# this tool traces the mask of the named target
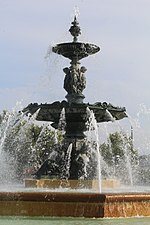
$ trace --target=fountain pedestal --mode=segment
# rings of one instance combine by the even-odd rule
[[[99,189],[99,185],[100,185],[98,180],[68,180],[50,179],[45,179],[43,178],[38,180],[29,178],[30,179],[25,178],[27,179],[24,179],[24,184],[26,188],[49,188],[51,191],[51,189],[68,188],[73,190],[74,189],[87,189],[95,191],[98,191]],[[101,185],[102,189],[111,189],[120,188],[121,185],[119,180],[113,179],[107,179],[101,181]]]
[[[67,180],[49,179],[43,179],[43,178],[39,180],[33,179],[25,179],[24,182],[26,188],[42,188],[57,189],[61,188],[78,189],[85,189],[98,190],[98,180]]]

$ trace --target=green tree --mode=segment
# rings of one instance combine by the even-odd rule
[[[3,127],[0,138],[3,143],[1,147],[1,152],[5,157],[5,164],[11,172],[11,176],[12,180],[15,179],[22,179],[24,175],[27,171],[30,173],[37,169],[47,158],[52,151],[57,142],[61,143],[62,139],[63,139],[62,135],[60,131],[55,131],[48,123],[38,125],[38,123],[29,118],[17,113],[8,113],[2,120],[1,124]]]
[[[120,132],[116,132],[114,133],[109,135],[107,142],[100,145],[100,150],[102,158],[106,164],[107,166],[107,171],[102,170],[102,175],[106,177],[117,177],[123,181],[125,183],[129,181],[129,179],[133,179],[132,178],[133,173],[135,178],[135,171],[138,161],[138,152],[133,147],[133,140],[124,133]]]

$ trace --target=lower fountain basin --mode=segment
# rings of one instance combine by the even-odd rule
[[[0,192],[0,216],[38,216],[43,218],[48,216],[53,217],[77,217],[98,218],[125,217],[150,216],[150,193],[123,193],[119,194],[113,193],[112,194],[108,193],[104,194],[94,193],[62,192],[36,192]]]

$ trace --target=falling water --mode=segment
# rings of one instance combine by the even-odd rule
[[[52,46],[51,43],[48,47],[47,52],[45,56],[45,59],[49,59],[51,54],[52,54]]]
[[[0,125],[0,168],[0,173],[1,185],[7,183],[11,183],[13,180],[15,176],[14,160],[13,157],[11,157],[8,151],[5,151],[6,143],[9,142],[10,142],[9,137],[15,128],[16,127],[18,126],[19,121],[21,121],[23,115],[16,113],[15,108],[12,113],[6,112],[6,113]]]
[[[130,145],[126,143],[124,139],[123,140],[124,155],[126,160],[126,168],[128,172],[129,180],[131,186],[133,186],[133,181],[132,168],[131,161],[131,157],[128,150],[130,146],[128,146]]]
[[[97,160],[98,165],[97,166],[98,182],[98,190],[101,194],[101,165],[100,160],[101,158],[99,148],[99,140],[98,129],[97,122],[94,115],[93,111],[91,110],[87,107],[87,114],[89,117],[89,122],[88,120],[89,127],[87,137],[88,140],[92,138],[92,131],[94,131],[95,140],[96,144]],[[92,140],[91,143],[93,142]]]
[[[0,155],[2,152],[3,146],[5,141],[7,132],[11,122],[12,117],[11,114],[10,115],[7,111],[6,114],[7,115],[5,115],[1,125],[0,134]]]
[[[9,169],[9,165],[7,163],[6,157],[7,159],[5,152],[3,151],[4,145],[7,135],[8,130],[10,126],[11,120],[12,118],[10,114],[6,113],[6,115],[5,115],[3,120],[1,124],[1,128],[0,131],[1,129],[0,138],[0,182],[2,186],[3,184],[3,182],[6,183],[8,179],[9,181],[9,175],[8,171]],[[11,172],[13,171],[11,170],[10,170]]]
[[[105,161],[104,159],[103,161],[103,165],[105,162],[105,165],[106,163],[105,168],[107,167],[106,174],[108,174],[104,176],[107,176],[104,178],[115,178],[115,171],[116,173],[115,168],[115,164],[114,160],[113,163],[114,165],[112,166],[108,165]],[[104,128],[105,128],[104,132],[105,132],[109,148],[110,155],[113,155],[112,147],[111,142],[109,135],[107,123],[104,123]]]
[[[129,180],[130,185],[133,186],[133,172],[132,168],[131,155],[129,151],[130,146],[133,150],[133,140],[132,134],[130,135],[131,139],[131,141],[132,143],[126,143],[126,142],[125,138],[123,134],[123,130],[118,121],[117,120],[117,125],[118,125],[121,131],[120,134],[122,134],[123,146],[124,154],[126,162],[126,168],[128,172]],[[133,126],[131,121],[131,117],[126,113],[128,118],[129,124],[130,122],[130,127],[132,128]]]
[[[65,112],[65,108],[62,108],[60,115],[59,124],[58,123],[58,128],[63,131],[65,130],[66,122]]]
[[[38,168],[39,166],[39,159],[40,161],[39,156],[38,149],[43,151],[44,150],[46,149],[44,148],[41,149],[41,147],[40,143],[44,141],[43,139],[45,135],[46,136],[47,135],[46,132],[47,134],[46,130],[48,129],[50,131],[54,130],[51,126],[50,124],[44,123],[42,126],[42,128],[34,146],[31,146],[32,151],[31,156],[32,154],[32,158],[34,158],[34,160],[36,163],[35,167]],[[54,131],[54,143],[55,141],[54,145],[55,144],[58,142],[57,137]],[[47,157],[48,155],[50,153],[47,153]]]
[[[106,109],[105,113],[105,117],[107,117],[108,121],[116,122],[115,121],[115,119],[110,112]]]
[[[64,163],[65,161],[64,169],[65,179],[67,179],[70,175],[70,171],[69,173],[70,169],[71,156],[72,148],[72,143],[71,143],[68,148],[66,153]]]

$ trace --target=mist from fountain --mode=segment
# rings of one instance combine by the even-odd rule
[[[19,123],[23,123],[22,124],[19,134],[15,138],[14,142],[17,142],[19,139],[20,145],[17,149],[21,148],[21,143],[28,141],[24,135],[24,131],[33,123],[38,123],[35,120],[39,112],[39,108],[33,115],[28,114],[28,117],[22,113],[18,114],[14,109],[12,113],[6,113],[6,114],[1,124],[1,149],[1,162],[2,170],[0,171],[5,171],[1,175],[1,180],[5,180],[5,183],[10,183],[13,181],[13,177],[15,177],[15,171],[12,165],[16,164],[14,162],[11,166],[11,162],[14,158],[5,157],[6,152],[4,155],[3,147],[5,142],[12,130],[12,129],[16,129]],[[97,178],[99,182],[98,189],[99,194],[102,192],[101,183],[101,167],[102,161],[106,165],[101,156],[100,157],[99,144],[99,132],[96,120],[93,111],[87,107],[88,123],[87,121],[88,130],[86,133],[87,137],[87,141],[90,145],[91,149],[93,148],[94,142],[95,144],[93,151],[94,152],[96,148],[97,168]],[[40,148],[39,144],[43,139],[44,133],[48,126],[49,129],[54,131],[55,141],[54,145],[59,144],[56,129],[52,128],[50,124],[46,123],[42,123],[42,128],[37,140],[33,148],[31,145],[32,152],[31,150],[32,158],[38,162],[39,158],[36,154],[36,149]],[[70,144],[68,148],[65,160],[66,164],[64,166],[64,176],[69,177],[69,171],[71,158],[72,144]],[[132,174],[132,170],[131,166],[130,157],[128,154],[128,146],[125,145],[126,143],[124,142],[124,148],[126,159],[127,164],[127,168],[130,179],[130,184],[133,185]],[[60,114],[60,118],[58,126],[60,130],[64,130],[66,125],[65,110],[63,107]],[[118,121],[117,122],[108,110],[106,111],[106,117],[111,119],[110,121],[114,122],[118,128],[118,129],[122,131],[122,128]],[[89,161],[83,158],[85,165],[85,174],[87,173],[87,169]],[[52,151],[49,157],[54,159],[54,155],[55,151]],[[109,136],[107,129],[107,125],[105,122],[106,135]],[[112,168],[107,168],[108,171],[112,171]],[[36,168],[38,168],[39,164],[37,162]],[[26,123],[23,121],[26,120]],[[3,159],[7,158],[7,160]],[[131,118],[130,121],[131,123]],[[110,147],[111,149],[111,144]],[[107,172],[110,173],[112,172]]]
[[[0,136],[0,171],[0,177],[1,185],[4,185],[8,183],[8,184],[12,182],[14,175],[14,169],[11,163],[13,160],[12,156],[11,159],[5,150],[4,152],[4,149],[5,143],[14,126],[17,125],[16,119],[17,119],[16,115],[13,111],[11,114],[7,112],[5,114],[0,127],[1,128],[0,131],[1,131]]]
[[[109,147],[109,151],[112,156],[113,162],[112,166],[110,166],[108,165],[107,173],[109,174],[108,177],[116,179],[115,178],[121,179],[119,180],[123,181],[121,182],[129,186],[132,186],[133,184],[133,176],[135,175],[132,169],[131,154],[130,150],[131,148],[133,149],[132,143],[127,141],[128,134],[127,131],[125,131],[119,122],[120,121],[112,120],[114,127],[116,127],[116,132],[118,132],[121,138],[122,142],[122,143],[120,147],[122,150],[124,157],[124,161],[121,160],[120,155],[114,155],[114,153],[112,149],[112,145],[109,134],[110,135],[112,133],[109,133],[108,128],[109,126],[106,122],[105,125],[105,129],[107,140],[108,145]],[[126,174],[127,171],[127,173],[126,177],[123,172],[122,174],[116,171],[119,170],[119,164],[123,170],[123,166]],[[124,164],[125,162],[125,166]],[[116,176],[117,174],[117,178]],[[126,178],[127,175],[127,179]],[[115,131],[114,132],[115,134]]]
[[[5,143],[10,134],[11,134],[12,128],[15,129],[21,121],[22,126],[18,135],[14,141],[14,143],[19,141],[20,147],[18,144],[16,151],[21,148],[21,144],[30,141],[26,137],[24,131],[33,123],[37,123],[35,119],[38,113],[38,111],[32,116],[27,117],[23,114],[19,114],[16,112],[6,114],[1,124],[1,139],[1,165],[3,173],[1,173],[1,180],[3,180],[5,184],[11,184],[13,181],[13,177],[15,177],[15,172],[13,166],[16,163],[10,163],[16,159],[11,156],[8,161],[8,154],[5,158],[4,149]],[[88,121],[88,131],[86,131],[87,138],[87,142],[90,143],[91,149],[96,155],[98,164],[97,175],[99,181],[99,185],[98,192],[102,192],[105,190],[101,188],[101,173],[102,167],[105,163],[100,155],[99,148],[99,137],[101,137],[101,134],[98,128],[93,112],[87,107],[87,113],[89,118]],[[126,192],[132,191],[132,186],[135,182],[136,177],[137,167],[132,170],[131,161],[130,155],[128,155],[128,145],[124,139],[123,148],[125,153],[126,163],[126,168],[129,180],[128,184],[124,185],[120,187],[119,192],[124,191],[128,191]],[[41,148],[39,143],[43,140],[44,130],[47,129],[47,125],[49,127],[48,129],[54,131],[54,137],[56,146],[58,143],[57,133],[55,129],[51,127],[51,125],[47,123],[42,123],[42,128],[35,145],[32,150],[32,158],[38,161],[36,157],[36,149]],[[70,144],[67,151],[64,168],[64,172],[65,176],[69,177],[69,172],[72,147],[72,144]],[[113,124],[123,133],[123,129],[119,123],[116,120]],[[109,176],[106,178],[111,178],[112,172],[114,166],[107,168],[108,172]],[[89,161],[84,158],[85,162],[85,174],[87,173],[89,164],[88,166]],[[108,124],[104,123],[107,138],[109,134],[107,128]],[[52,151],[49,157],[54,159],[54,155],[55,151]],[[134,186],[134,189],[137,191],[144,190],[137,187],[139,186]],[[62,115],[63,120],[64,118],[64,109]],[[148,187],[144,186],[146,191]],[[24,123],[25,118],[27,122]],[[109,145],[111,149],[111,144],[109,144]],[[80,191],[83,191],[82,187]],[[62,123],[64,124],[65,119]],[[96,153],[94,152],[96,148]],[[111,191],[116,191],[112,189]],[[133,121],[132,124],[133,126]],[[93,147],[94,144],[94,149]],[[1,184],[2,186],[2,181]]]
[[[26,137],[23,132],[33,123],[38,123],[35,120],[39,112],[39,109],[32,115],[25,116],[23,113],[19,114],[14,109],[12,113],[6,113],[6,114],[1,124],[1,161],[1,165],[3,173],[1,173],[1,180],[5,181],[5,184],[9,184],[13,181],[13,177],[15,177],[15,172],[13,166],[16,163],[10,164],[14,158],[9,158],[3,150],[6,140],[11,133],[13,128],[14,129],[17,127],[19,123],[23,123],[22,124],[20,131],[14,142],[16,142],[19,140],[20,144],[27,141]],[[95,141],[94,152],[96,148],[96,150],[98,167],[97,171],[98,171],[97,175],[99,182],[98,192],[102,192],[101,185],[101,176],[102,158],[99,151],[99,132],[95,118],[94,113],[87,106],[88,124],[88,131],[86,132],[87,136],[87,142],[91,143],[91,150],[93,147],[92,145]],[[36,161],[38,161],[36,157],[36,149],[40,147],[38,147],[39,143],[43,140],[43,135],[45,130],[48,125],[49,129],[54,131],[55,141],[54,145],[58,143],[57,133],[55,129],[51,127],[51,125],[47,123],[42,123],[42,129],[39,135],[35,145],[32,150],[32,157]],[[128,147],[124,139],[123,147],[125,153],[126,163],[126,169],[127,167],[130,182],[127,184],[131,187],[134,183],[133,176],[136,176],[134,171],[132,171],[131,160],[130,156],[128,153]],[[70,144],[67,151],[64,168],[64,173],[67,178],[69,175],[70,162],[71,158],[72,144]],[[59,127],[64,129],[65,123],[66,125],[65,118],[65,109],[63,108],[60,115]],[[118,121],[115,121],[112,117],[113,124],[117,126],[119,131],[123,132],[123,129]],[[86,158],[84,158],[85,166],[85,174],[87,173],[87,169],[89,161],[86,161]],[[107,124],[105,123],[106,136],[109,136],[107,129]],[[53,158],[54,151],[49,155],[49,158]],[[133,119],[129,118],[129,122],[133,125]],[[112,171],[112,168],[107,168],[108,170]],[[127,191],[132,190],[127,187]],[[108,111],[107,113],[110,118],[110,114]],[[21,145],[16,148],[21,148]],[[26,123],[23,121],[26,120]],[[111,143],[110,146],[111,149]]]

